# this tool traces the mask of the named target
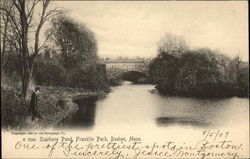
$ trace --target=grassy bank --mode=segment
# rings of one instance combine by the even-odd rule
[[[32,121],[30,116],[28,115],[28,111],[30,99],[26,100],[23,100],[19,98],[18,94],[16,89],[6,88],[1,87],[1,120],[2,127],[9,130],[14,129],[40,129],[52,127],[64,118],[78,110],[78,106],[74,103],[72,99],[76,97],[80,97],[101,96],[105,96],[106,92],[100,91],[95,92],[88,90],[79,88],[59,87],[46,87],[40,86],[42,92],[38,96],[39,99],[38,104],[38,111],[41,115],[43,119],[37,119]]]

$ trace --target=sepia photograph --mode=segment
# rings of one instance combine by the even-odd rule
[[[1,24],[1,134],[2,158],[11,159],[43,158],[130,159],[162,159],[166,158],[221,159],[249,158],[249,72],[248,1],[90,1],[30,0],[0,0]]]

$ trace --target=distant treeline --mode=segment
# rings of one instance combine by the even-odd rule
[[[149,74],[151,82],[156,84],[156,87],[160,93],[171,95],[196,96],[197,97],[226,97],[237,96],[244,97],[248,96],[249,78],[249,68],[248,63],[241,61],[239,57],[236,57],[232,59],[208,48],[190,49],[183,38],[169,34],[161,39],[158,50],[158,56],[151,61],[149,68]]]

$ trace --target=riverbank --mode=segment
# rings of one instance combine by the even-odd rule
[[[26,101],[19,98],[18,94],[16,89],[6,88],[1,87],[1,115],[2,113],[1,121],[2,127],[8,130],[15,129],[40,129],[53,127],[64,118],[72,114],[78,110],[78,106],[73,102],[73,98],[78,96],[85,97],[97,96],[101,97],[106,95],[108,92],[100,91],[93,91],[85,89],[80,88],[60,87],[50,87],[40,86],[42,92],[38,96],[39,99],[38,104],[38,111],[42,117],[42,119],[36,119],[32,122],[30,115],[29,117],[28,111],[30,99],[26,100]]]
[[[158,91],[159,93],[163,95],[178,96],[188,97],[205,98],[227,98],[232,97],[249,98],[249,90],[247,85],[241,84],[242,85],[219,83],[220,84],[215,83],[211,84],[212,83],[206,83],[208,84],[192,85],[193,86],[187,85],[180,88],[173,85],[167,85],[159,84],[155,87]]]

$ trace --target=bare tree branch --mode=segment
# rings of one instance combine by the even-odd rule
[[[18,0],[19,4],[15,1],[17,0],[12,0],[13,3],[15,7],[16,7],[20,14],[22,13],[20,4],[23,3],[19,0]]]
[[[28,24],[30,24],[32,20],[35,8],[35,7],[39,2],[39,0],[34,0],[30,9],[28,9],[27,14]]]
[[[9,0],[11,1],[4,0],[0,7],[1,17],[3,13],[3,22],[0,24],[4,26],[4,30],[1,30],[2,35],[5,36],[0,40],[4,42],[4,46],[3,50],[5,50],[6,44],[15,48],[17,54],[20,62],[20,72],[22,83],[22,96],[26,97],[27,93],[28,85],[29,81],[32,76],[33,68],[35,62],[35,58],[38,53],[44,48],[46,43],[49,40],[47,39],[40,45],[40,33],[44,23],[52,17],[63,12],[59,9],[55,9],[50,11],[46,11],[51,0]],[[42,9],[38,18],[38,22],[36,25],[34,16],[39,3],[42,5]],[[34,36],[35,43],[31,45],[29,38],[30,36]]]

